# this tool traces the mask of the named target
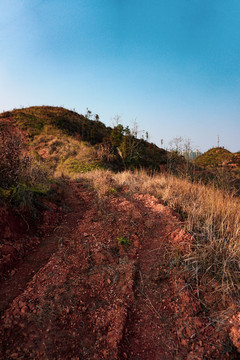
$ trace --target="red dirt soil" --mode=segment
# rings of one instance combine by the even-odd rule
[[[5,301],[1,302],[2,314],[0,329],[0,359],[121,359],[137,360],[206,359],[238,359],[239,355],[228,337],[230,327],[217,326],[203,307],[197,293],[186,280],[184,274],[176,265],[176,258],[171,255],[172,244],[182,252],[186,246],[191,246],[192,239],[183,229],[183,225],[176,214],[150,195],[131,196],[126,193],[121,193],[100,201],[80,182],[65,184],[65,190],[68,194],[66,206],[70,209],[62,218],[62,223],[43,235],[43,240],[38,248],[28,256],[1,285],[0,294]],[[232,328],[231,333],[237,347],[239,339]],[[120,238],[130,239],[130,244],[121,243]],[[59,216],[56,210],[55,217]]]

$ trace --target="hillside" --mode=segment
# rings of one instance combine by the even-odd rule
[[[240,157],[239,153],[232,153],[228,150],[224,148],[218,147],[220,148],[213,148],[209,150],[195,159],[192,164],[194,169],[193,171],[195,178],[202,182],[206,184],[211,184],[223,190],[238,196],[240,195]]]
[[[0,114],[0,353],[0,359],[37,359],[130,360],[134,359],[149,360],[163,359],[176,360],[212,360],[239,359],[240,345],[239,269],[240,221],[240,201],[237,196],[214,187],[188,181],[184,160],[176,152],[168,153],[143,139],[137,139],[136,134],[119,124],[112,128],[104,126],[96,115],[93,119],[62,108],[44,106],[17,110]],[[172,173],[180,171],[180,176],[174,176],[165,171],[151,171],[167,169]]]
[[[92,120],[85,116],[77,114],[76,112],[59,107],[42,106],[26,108],[0,114],[0,124],[1,128],[11,125],[20,129],[28,138],[28,144],[34,154],[42,160],[46,160],[54,171],[66,173],[81,173],[95,168],[104,167],[119,170],[126,168],[144,167],[154,169],[159,169],[159,165],[167,163],[167,152],[163,150],[143,139],[139,139],[128,129],[119,124],[113,128],[105,126],[99,119],[97,114]]]
[[[240,160],[239,153],[235,154],[224,148],[220,147],[216,148],[214,148],[210,149],[206,152],[195,159],[195,163],[200,166],[209,167],[223,167],[223,166],[231,168],[235,168],[240,166]]]

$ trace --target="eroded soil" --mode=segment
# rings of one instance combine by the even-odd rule
[[[48,233],[43,235],[42,244],[13,271],[1,285],[2,313],[0,328],[1,359],[124,359],[141,360],[188,359],[238,359],[236,350],[228,338],[229,328],[220,326],[213,321],[202,304],[198,292],[186,281],[184,273],[176,266],[176,256],[172,256],[172,243],[179,251],[191,245],[192,238],[184,232],[182,224],[178,216],[150,195],[141,195],[131,196],[126,191],[99,201],[81,182],[65,184],[68,195],[67,210],[61,217],[61,221]],[[31,264],[24,275],[27,263]],[[41,254],[46,252],[46,256],[42,258]]]

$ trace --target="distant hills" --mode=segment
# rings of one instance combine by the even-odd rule
[[[234,153],[232,153],[228,150],[222,147],[217,147],[209,150],[195,159],[195,164],[206,167],[225,167],[229,168],[236,169],[240,167],[240,152]]]

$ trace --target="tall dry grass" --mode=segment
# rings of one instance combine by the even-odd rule
[[[186,230],[192,234],[195,241],[188,254],[184,255],[183,260],[193,271],[213,277],[221,283],[221,291],[227,294],[239,292],[240,286],[240,199],[226,192],[214,188],[214,186],[207,186],[190,183],[185,179],[181,179],[171,175],[165,174],[156,174],[150,177],[145,171],[138,171],[134,172],[127,171],[116,174],[109,172],[97,170],[84,175],[92,184],[100,197],[106,196],[110,188],[117,188],[123,186],[127,186],[129,194],[139,193],[148,193],[160,199],[167,205],[180,213],[183,217]]]
[[[50,186],[50,182],[49,180],[51,173],[44,163],[37,159],[28,151],[27,142],[23,134],[17,129],[13,127],[12,129],[1,129],[0,134],[0,198],[3,200],[15,205],[15,207],[20,213],[26,211],[34,213],[35,209],[35,201],[37,196],[47,193]]]

